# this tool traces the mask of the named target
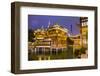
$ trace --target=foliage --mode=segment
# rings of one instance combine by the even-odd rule
[[[69,45],[73,45],[74,41],[72,40],[68,37],[67,40],[67,42]]]
[[[81,53],[81,54],[85,54],[87,49],[88,48],[83,47],[80,49]]]
[[[81,56],[81,54],[85,54],[87,49],[88,48],[82,47],[79,49],[75,49],[74,54],[74,55],[76,58]]]
[[[34,31],[33,31],[29,29],[28,32],[28,40],[29,42],[33,42],[35,37],[34,35]]]

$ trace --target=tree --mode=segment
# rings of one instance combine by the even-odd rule
[[[35,37],[34,32],[33,30],[29,29],[28,32],[28,40],[29,42],[33,42]]]

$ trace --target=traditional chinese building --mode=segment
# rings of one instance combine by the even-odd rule
[[[47,31],[47,35],[52,41],[51,45],[52,47],[53,48],[59,49],[63,48],[61,49],[66,48],[67,48],[67,36],[68,30],[64,28],[57,24],[53,25],[53,26],[48,28]]]
[[[88,23],[88,18],[86,17],[80,17],[80,22],[79,26],[80,32],[78,35],[70,36],[70,38],[74,41],[73,48],[74,49],[79,49],[83,47],[87,48],[88,40],[88,26],[87,21]]]
[[[73,45],[73,49],[80,49],[82,46],[82,42],[80,36],[80,34],[74,36],[70,36],[71,40],[72,39],[74,43]]]
[[[58,24],[56,24],[48,26],[48,28],[43,28],[43,27],[39,29],[35,30],[34,31],[34,40],[33,42],[29,42],[28,45],[29,45],[28,48],[29,46],[29,51],[34,52],[38,52],[43,54],[44,53],[48,53],[49,51],[49,54],[53,52],[53,51],[56,52],[63,51],[64,49],[68,49],[67,52],[70,51],[72,51],[72,55],[74,50],[79,49],[81,49],[83,47],[87,48],[88,38],[87,39],[88,35],[88,30],[87,21],[88,21],[87,17],[81,17],[80,20],[80,28],[79,26],[80,33],[76,35],[69,35],[68,31],[69,30],[63,27]],[[71,55],[71,53],[67,53],[70,55]],[[71,46],[71,50],[70,48]]]
[[[32,43],[33,45],[32,44],[33,48],[31,47],[32,48],[34,52],[39,51],[45,51],[43,52],[51,51],[49,52],[54,51],[60,51],[58,50],[62,51],[61,50],[63,51],[63,49],[67,48],[67,36],[68,30],[64,28],[57,24],[54,24],[53,26],[46,28],[48,29],[43,29],[43,28],[35,30],[34,34],[35,36],[34,40],[36,40]]]

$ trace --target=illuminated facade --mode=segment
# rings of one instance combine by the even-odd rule
[[[74,41],[73,48],[74,49],[80,49],[82,46],[82,42],[80,37],[80,33],[79,35],[71,36],[70,38]]]
[[[48,29],[43,29],[43,28],[35,30],[34,34],[35,36],[34,40],[36,41],[32,42],[32,45],[28,46],[31,48],[33,48],[31,49],[35,52],[36,51],[46,51],[44,52],[51,51],[55,51],[64,50],[62,49],[67,48],[67,34],[68,30],[64,28],[57,24],[56,24],[52,26],[47,28]]]
[[[38,52],[39,50],[39,53],[47,52],[52,53],[52,51],[57,51],[55,52],[60,51],[64,51],[62,50],[67,49],[70,44],[70,42],[68,42],[68,37],[73,43],[71,45],[73,48],[73,50],[77,49],[81,49],[82,47],[86,47],[87,49],[88,39],[88,30],[87,21],[88,21],[87,17],[81,17],[80,20],[80,33],[77,35],[73,35],[75,36],[71,35],[69,37],[68,30],[65,28],[64,28],[58,24],[51,25],[44,29],[43,27],[34,31],[34,36],[35,34],[34,40],[33,42],[29,42],[28,47],[29,47],[29,51],[30,50],[33,52]]]
[[[80,33],[81,32],[82,45],[83,47],[87,47],[88,43],[88,26],[87,21],[88,23],[88,18],[86,17],[81,17],[80,19],[81,23],[80,21],[81,25]]]
[[[52,48],[57,48],[58,49],[63,48],[67,48],[67,34],[68,30],[64,28],[63,29],[60,25],[56,24],[55,25],[47,29],[47,35],[52,41],[51,40],[52,43],[51,44]]]

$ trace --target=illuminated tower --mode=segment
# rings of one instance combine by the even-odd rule
[[[81,17],[80,20],[81,25],[80,29],[81,27],[80,31],[81,33],[82,45],[83,47],[87,47],[88,41],[88,25],[87,21],[88,23],[88,18],[86,17]]]

